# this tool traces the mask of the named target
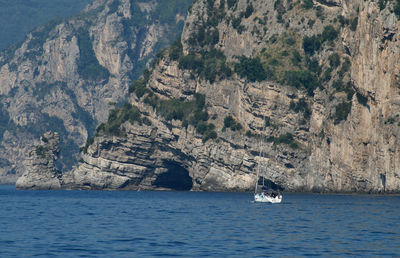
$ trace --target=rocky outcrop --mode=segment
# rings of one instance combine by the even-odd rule
[[[39,145],[33,146],[29,153],[29,157],[26,161],[26,170],[24,174],[17,179],[16,186],[17,189],[27,189],[31,190],[40,189],[52,190],[61,188],[60,177],[61,179],[61,172],[56,168],[55,161],[58,158],[60,138],[58,134],[53,132],[47,132],[41,136]]]
[[[28,151],[28,146],[35,144],[42,133],[49,130],[57,131],[61,138],[60,144],[61,154],[57,162],[63,170],[68,170],[75,164],[79,154],[79,149],[93,133],[98,123],[107,121],[109,106],[126,101],[129,86],[142,72],[160,50],[176,38],[180,31],[180,23],[191,0],[180,2],[180,6],[173,2],[170,10],[163,10],[163,15],[159,15],[159,4],[166,5],[164,1],[148,3],[128,0],[95,0],[78,15],[70,18],[51,21],[32,31],[22,43],[0,53],[0,176],[0,183],[13,182],[25,171],[22,161]]]
[[[266,172],[267,183],[292,191],[346,192],[370,192],[387,193],[400,191],[399,110],[399,65],[398,31],[400,23],[393,11],[394,3],[389,1],[380,6],[374,2],[357,0],[345,1],[319,1],[303,3],[288,1],[265,2],[260,0],[215,1],[197,0],[190,10],[180,41],[164,53],[152,70],[150,76],[131,89],[129,105],[114,110],[107,123],[99,127],[95,139],[82,154],[79,166],[62,176],[67,188],[95,189],[161,189],[223,191],[246,191],[252,188],[257,180],[256,172],[258,168]],[[204,104],[200,100],[199,95],[205,96]]]
[[[185,130],[175,127],[171,130],[163,123],[152,119],[153,125],[140,127],[136,124],[124,124],[127,134],[126,138],[105,136],[96,138],[95,143],[90,146],[87,153],[83,155],[80,165],[75,169],[66,175],[72,179],[72,187],[95,189],[158,189],[193,190],[220,191],[240,191],[252,189],[254,176],[251,172],[255,165],[255,161],[242,150],[234,150],[227,144],[204,144],[201,138],[197,137],[193,129]]]

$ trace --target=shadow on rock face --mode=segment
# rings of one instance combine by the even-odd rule
[[[154,186],[162,188],[167,188],[172,190],[181,191],[190,191],[193,186],[192,178],[189,175],[189,171],[184,168],[177,163],[173,161],[165,161],[164,166],[168,169],[167,172],[160,174],[154,182]]]
[[[268,179],[264,179],[264,188],[267,189],[278,190],[283,191],[284,189],[284,187],[275,183],[272,181]],[[259,185],[263,185],[263,181],[262,177],[259,177],[258,184]]]

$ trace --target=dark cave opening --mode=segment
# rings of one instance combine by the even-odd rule
[[[164,166],[168,169],[167,172],[160,174],[155,181],[154,184],[156,187],[165,188],[178,191],[189,191],[193,187],[193,183],[192,179],[189,175],[188,171],[176,162],[172,161],[164,161]]]
[[[282,191],[284,190],[284,187],[280,186],[282,185],[279,185],[268,179],[264,179],[264,185],[265,189],[279,190]],[[263,179],[264,178],[260,177],[259,176],[258,185],[263,185]]]

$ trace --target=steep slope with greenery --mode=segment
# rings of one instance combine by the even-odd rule
[[[256,181],[255,170],[261,164],[270,182],[288,190],[299,191],[350,192],[398,192],[400,188],[399,166],[399,96],[398,92],[400,52],[397,47],[399,22],[397,1],[329,1],[197,0],[189,11],[181,38],[170,48],[160,54],[151,69],[130,86],[130,103],[113,110],[107,122],[98,128],[96,137],[89,142],[83,152],[79,167],[65,175],[65,185],[69,187],[94,189],[117,188],[219,190],[250,190]],[[260,138],[265,138],[264,156],[259,156]]]
[[[58,162],[59,168],[68,169],[76,162],[79,149],[94,132],[98,123],[107,121],[109,107],[114,105],[118,106],[126,100],[129,84],[140,75],[158,51],[177,38],[182,29],[185,16],[191,0],[152,1],[148,0],[97,0],[92,3],[79,15],[68,18],[52,20],[33,30],[22,44],[15,45],[0,53],[0,97],[1,101],[0,142],[0,182],[13,181],[24,171],[23,160],[27,150],[43,132],[50,130],[57,131],[61,139],[60,146],[62,153]]]

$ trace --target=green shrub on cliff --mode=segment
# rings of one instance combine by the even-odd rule
[[[316,52],[320,50],[321,47],[324,42],[330,42],[334,40],[338,37],[339,33],[332,25],[328,25],[326,26],[325,26],[323,31],[322,34],[315,35],[308,37],[309,36],[305,36],[303,39],[303,48],[305,53],[311,56]]]
[[[238,0],[227,0],[228,7],[229,9],[233,7],[237,4]]]
[[[205,142],[210,139],[217,139],[218,135],[214,129],[209,129],[211,128],[210,126],[208,130],[206,130],[203,136],[202,141]],[[214,124],[210,124],[208,125],[212,125]]]
[[[139,80],[135,80],[131,86],[129,88],[129,93],[135,93],[138,98],[140,98],[146,93],[150,92],[146,87],[146,82],[142,79],[137,79]]]
[[[304,98],[300,98],[298,102],[295,102],[291,101],[290,104],[289,108],[294,111],[297,112],[303,112],[304,114],[304,119],[309,119],[311,115],[311,111],[305,99]]]
[[[272,142],[275,144],[273,145],[285,144],[289,145],[292,149],[298,149],[298,144],[295,140],[292,133],[287,133],[285,134],[281,134],[281,135],[277,137],[271,136],[267,138],[267,142]]]
[[[205,95],[196,93],[193,100],[187,101],[177,100],[179,99],[160,100],[156,103],[155,108],[158,114],[165,118],[168,121],[174,120],[178,120],[182,121],[182,126],[186,128],[189,124],[194,126],[199,134],[203,135],[203,140],[204,142],[210,139],[214,139],[217,137],[217,133],[215,131],[215,127],[212,123],[207,123],[209,116],[205,104]]]
[[[302,8],[303,7],[305,9],[311,9],[314,5],[312,0],[303,0]]]
[[[396,0],[395,4],[394,5],[394,12],[399,20],[400,18],[400,0]]]
[[[195,94],[194,100],[188,101],[184,101],[177,99],[160,100],[155,106],[157,113],[163,117],[168,121],[171,121],[172,119],[184,121],[185,120],[190,122],[190,124],[195,125],[200,121],[206,121],[208,118],[208,114],[202,115],[204,111],[205,100],[205,96],[201,94]]]
[[[388,1],[389,0],[378,0],[378,5],[380,10],[383,10],[385,8]]]
[[[254,11],[253,5],[251,4],[252,3],[248,4],[244,13],[243,12],[241,16],[244,16],[246,18],[250,17],[251,15]]]
[[[109,75],[109,71],[104,67],[100,65],[93,50],[92,41],[90,38],[88,31],[81,29],[78,34],[78,42],[80,55],[78,63],[78,71],[82,78],[86,80],[92,80],[90,81],[108,79]]]
[[[189,124],[195,127],[196,131],[203,136],[203,140],[204,142],[210,139],[215,139],[217,136],[214,125],[210,123],[207,123],[209,116],[205,104],[205,95],[197,93],[194,96],[193,100],[185,101],[176,98],[170,99],[160,99],[151,91],[145,87],[146,93],[147,94],[143,101],[151,106],[156,110],[157,114],[163,117],[167,121],[178,120],[182,121],[182,126],[186,128]],[[116,126],[120,124],[116,118],[115,111],[111,111],[109,116],[112,121],[117,121]],[[124,113],[119,116],[125,117]],[[144,91],[143,89],[138,92]],[[127,119],[123,119],[124,122]],[[142,120],[136,120],[140,122]],[[111,122],[110,126],[113,126]],[[110,128],[113,130],[113,127]]]
[[[203,51],[199,54],[192,53],[185,56],[180,56],[178,66],[180,69],[189,70],[195,73],[200,77],[212,83],[218,78],[221,79],[226,78],[231,76],[232,72],[229,66],[226,62],[226,58],[222,51],[212,48],[207,51]]]
[[[321,45],[320,39],[315,35],[309,37],[307,36],[305,36],[303,40],[303,48],[305,53],[311,56],[317,51],[320,49]]]
[[[320,84],[318,77],[309,71],[307,70],[301,70],[297,71],[286,71],[285,74],[284,81],[289,85],[297,88],[304,87],[306,90],[309,96],[313,96],[314,95],[314,91]]]
[[[37,146],[35,150],[36,154],[42,158],[45,158],[46,156],[46,154],[48,150],[47,148],[41,145],[39,146]]]
[[[179,67],[180,69],[189,70],[193,70],[198,72],[199,73],[200,73],[203,66],[203,61],[199,58],[195,57],[197,56],[193,54],[189,54],[189,55],[182,56],[179,60]]]
[[[150,125],[151,123],[149,120],[142,116],[138,108],[126,102],[121,108],[115,108],[110,111],[109,116],[107,122],[100,125],[97,129],[97,133],[102,133],[119,136],[125,135],[121,130],[121,126],[124,122],[128,121],[132,123],[137,122],[140,124],[145,124]]]
[[[353,32],[354,31],[357,29],[358,23],[358,17],[356,17],[352,19],[350,24],[350,28]]]
[[[8,111],[5,109],[3,109],[3,105],[0,101],[0,142],[2,141],[4,132],[6,131],[10,123],[10,117]]]
[[[242,55],[239,59],[239,63],[235,63],[235,72],[242,77],[242,78],[247,77],[248,80],[252,82],[258,81],[262,81],[266,79],[267,79],[267,73],[258,57],[254,58],[248,58]]]
[[[242,125],[238,122],[230,115],[229,115],[224,118],[224,123],[223,132],[226,128],[230,128],[233,131],[238,131],[242,129]]]
[[[147,93],[147,94],[151,94],[151,92],[146,86],[150,77],[152,73],[153,72],[147,69],[143,72],[141,79],[135,80],[134,81],[132,85],[131,84],[128,90],[129,94],[135,93],[136,95],[139,99]]]
[[[339,57],[338,53],[334,53],[330,55],[328,59],[329,59],[329,63],[332,68],[335,68],[339,66],[340,64],[340,55]]]
[[[187,111],[190,112],[193,110],[193,103],[191,102],[183,102],[177,99],[172,99],[168,100],[162,100],[156,108],[158,113],[159,114],[164,117],[167,121],[176,120],[183,120],[183,118],[185,118],[187,114],[185,114]]]
[[[183,54],[183,48],[181,42],[181,38],[178,38],[172,45],[169,50],[169,55],[170,59],[176,61],[180,59],[180,58]]]
[[[332,41],[336,39],[338,37],[339,33],[332,25],[328,25],[326,26],[325,26],[321,36],[321,42]]]
[[[88,137],[86,142],[85,146],[80,148],[80,152],[82,152],[86,154],[89,146],[93,144],[94,142],[94,136],[90,137]],[[85,161],[79,161],[82,163]],[[102,123],[101,126],[103,125]]]
[[[336,106],[334,116],[333,114],[334,123],[335,125],[340,123],[342,121],[347,119],[347,117],[351,110],[351,102],[342,102]]]

